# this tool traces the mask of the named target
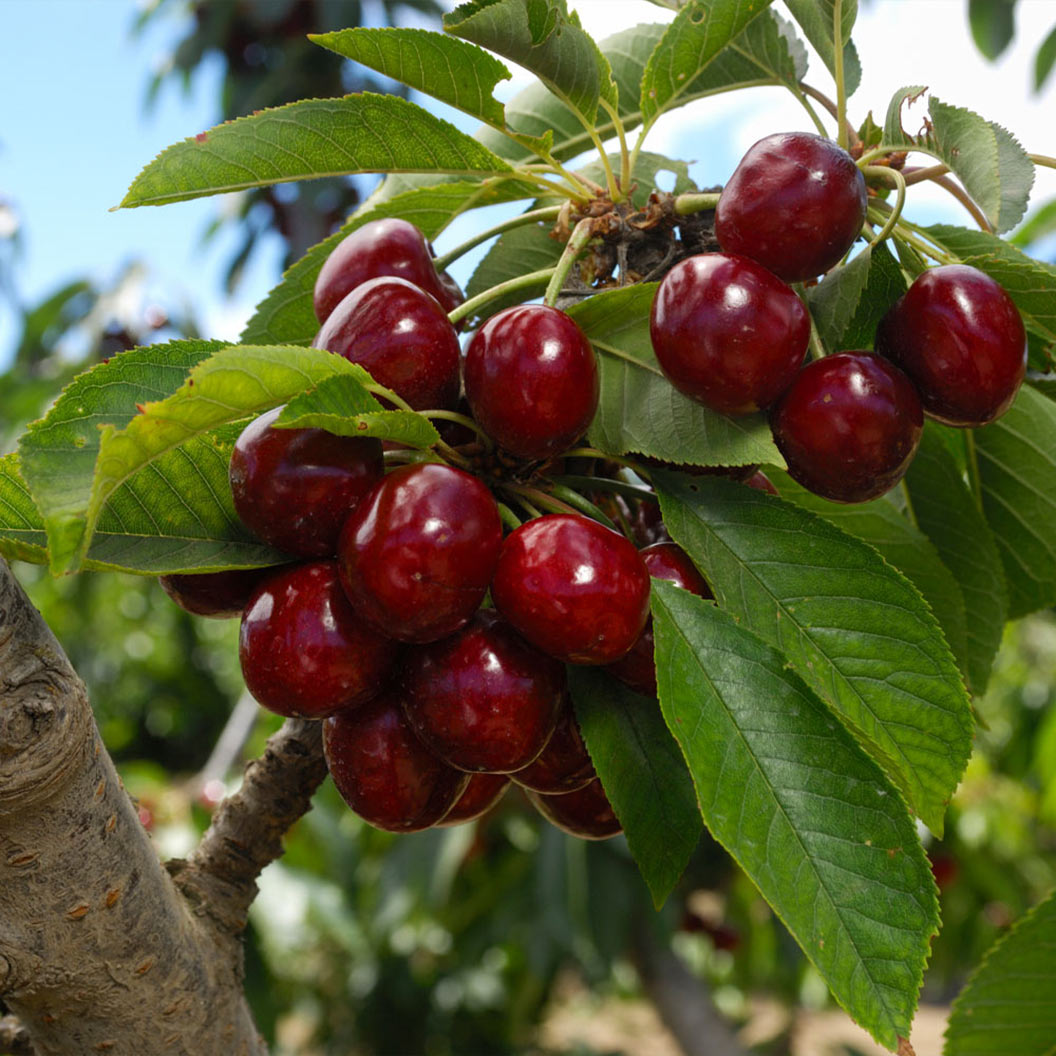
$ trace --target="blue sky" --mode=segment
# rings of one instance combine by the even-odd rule
[[[25,242],[16,282],[24,301],[31,303],[66,281],[85,274],[101,278],[114,274],[134,256],[147,260],[160,298],[191,297],[210,336],[233,337],[254,304],[279,277],[277,244],[258,253],[235,302],[225,301],[218,292],[231,243],[215,242],[203,251],[199,236],[223,200],[211,199],[165,207],[109,212],[139,169],[166,145],[214,124],[219,67],[201,70],[189,95],[169,83],[151,112],[144,110],[145,86],[175,28],[170,22],[135,40],[129,30],[138,6],[133,0],[0,0],[0,196],[17,204]],[[863,6],[856,34],[866,73],[861,90],[851,99],[851,114],[857,121],[868,106],[881,113],[893,91],[905,84],[927,83],[942,100],[970,107],[1009,126],[1033,151],[1056,155],[1055,84],[1039,99],[1028,94],[1028,72],[1034,48],[1056,19],[1054,0],[1026,0],[1018,5],[1019,39],[999,65],[987,64],[970,48],[962,0],[876,0]],[[691,173],[703,184],[723,182],[742,152],[763,134],[804,124],[798,106],[777,89],[759,89],[713,100],[706,106],[670,115],[659,124],[649,148],[698,161]],[[641,0],[574,0],[588,29],[600,37],[635,22],[661,20],[666,12]],[[913,219],[968,222],[940,192],[910,200]],[[463,239],[480,220],[465,217],[439,242],[439,249]],[[0,368],[7,361],[11,336],[10,320],[0,316]],[[1039,198],[1056,194],[1056,180],[1051,170],[1039,178]],[[827,78],[814,63],[809,80],[828,89]],[[520,76],[502,86],[507,96],[526,83]]]

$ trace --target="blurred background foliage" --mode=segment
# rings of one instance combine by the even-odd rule
[[[598,845],[574,841],[541,822],[519,794],[511,792],[491,815],[471,825],[401,837],[375,831],[351,815],[328,782],[287,841],[287,853],[262,876],[247,941],[248,991],[258,1022],[278,1056],[457,1056],[519,1053],[640,1056],[711,1051],[662,1033],[652,1010],[631,1028],[618,1012],[652,998],[672,1026],[671,998],[687,977],[699,984],[688,1000],[713,1004],[737,1022],[760,1019],[761,1002],[782,1010],[823,1008],[830,1002],[824,985],[751,885],[716,844],[705,836],[678,890],[657,915],[620,837]],[[258,754],[281,720],[260,711],[242,692],[235,621],[196,620],[174,606],[150,578],[89,574],[56,580],[39,568],[19,564],[17,573],[89,686],[100,728],[162,856],[182,855],[198,840],[218,799],[237,786],[242,761]],[[935,941],[923,1001],[947,1004],[994,939],[1056,883],[1056,620],[1050,612],[1009,627],[988,695],[978,701],[977,750],[950,811],[947,837],[930,845],[945,926]],[[217,3],[157,0],[142,11],[136,26],[171,17],[177,27],[169,60],[148,89],[151,98],[171,79],[188,83],[207,58],[226,64],[217,120],[299,98],[386,89],[305,41],[305,33],[357,24],[366,12],[374,23],[428,24],[440,11],[435,3],[350,3],[343,0],[260,0]],[[15,361],[0,378],[0,451],[5,451],[75,372],[122,349],[197,332],[193,308],[153,284],[149,265],[134,261],[108,285],[85,276],[32,305],[21,302],[15,275],[28,238],[16,204],[0,200],[0,297],[20,321]],[[284,238],[289,262],[336,227],[363,193],[354,181],[315,181],[306,185],[244,194],[210,226],[236,225],[243,237],[225,272],[229,291],[265,232]],[[795,1019],[785,1011],[754,1032],[755,1053],[793,1053]],[[569,1007],[580,1024],[603,1018],[618,1025],[607,1042],[576,1040],[576,1031],[543,1029]],[[985,9],[1003,6],[971,2],[968,11],[983,35]],[[1029,243],[1045,225],[1043,216],[1020,240]]]

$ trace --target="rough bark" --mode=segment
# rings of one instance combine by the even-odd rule
[[[260,1056],[266,1052],[243,997],[241,933],[260,869],[281,853],[281,835],[308,807],[308,800],[324,774],[317,724],[289,723],[271,742],[264,758],[249,765],[244,789],[221,807],[192,860],[171,864],[177,883],[160,863],[100,739],[84,687],[45,624],[0,559],[0,999],[21,1022],[39,1056],[69,1056],[94,1053]]]

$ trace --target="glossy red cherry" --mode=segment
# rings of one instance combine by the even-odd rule
[[[923,414],[917,392],[905,374],[887,360],[868,352],[854,351],[829,356],[806,365],[770,416],[774,440],[787,462],[790,475],[810,491],[837,502],[852,503],[877,498],[900,481],[916,452],[923,426]]]
[[[541,815],[553,825],[569,834],[583,839],[594,840],[606,839],[621,833],[623,828],[614,813],[599,780],[595,779],[578,790],[558,795],[546,795],[527,790],[525,794]]]
[[[848,153],[831,140],[812,133],[777,133],[760,140],[747,151],[721,193],[715,216],[715,234],[724,252],[749,257],[789,283],[813,278],[837,264],[860,234],[866,214],[867,194],[864,177]]]
[[[378,383],[391,389],[415,409],[452,409],[458,401],[460,350],[457,334],[437,300],[406,280],[394,277],[382,277],[369,280],[355,287],[336,307],[313,340],[313,347],[324,348],[364,367]]]
[[[543,651],[568,662],[591,665],[611,663],[629,650],[644,626],[649,613],[649,574],[637,550],[625,537],[584,516],[560,514],[533,519],[512,532],[504,542],[492,584],[492,597],[496,607],[518,632]]]
[[[583,739],[570,702],[566,698],[553,734],[540,755],[528,766],[518,771],[513,777],[514,782],[533,791],[549,795],[571,792],[583,787],[597,776]]]
[[[340,302],[352,289],[371,279],[382,276],[393,276],[405,279],[436,298],[446,313],[465,300],[462,292],[446,272],[438,274],[433,263],[429,245],[424,236],[415,226],[402,219],[389,218],[370,222],[356,229],[338,244],[323,264],[316,281],[313,298],[315,312],[320,324],[324,323]]]
[[[494,807],[505,794],[511,780],[506,774],[475,773],[470,776],[468,785],[450,811],[439,821],[435,823],[435,827],[450,827],[478,819]]]
[[[465,771],[506,773],[521,770],[539,755],[553,733],[566,687],[565,669],[559,662],[528,644],[493,610],[479,610],[463,629],[441,641],[406,652],[401,678],[407,717],[416,734],[432,751],[449,764]]]
[[[402,641],[422,643],[434,641],[454,633],[467,622],[479,606],[489,586],[502,542],[502,530],[496,503],[485,485],[476,477],[447,465],[429,463],[399,467],[379,482],[351,516],[342,531],[338,551],[342,583],[357,612],[383,634]]]
[[[317,719],[364,702],[381,691],[396,657],[396,645],[366,626],[348,602],[338,580],[336,564],[329,560],[298,565],[275,574],[260,585],[247,604],[240,629],[239,656],[247,689],[260,704],[277,714]]]
[[[687,258],[670,270],[656,290],[649,323],[652,345],[663,372],[680,392],[715,410],[730,415],[748,414],[769,407],[786,389],[800,367],[809,342],[810,324],[806,308],[792,289],[760,265],[742,256],[708,253]]]
[[[660,542],[642,549],[640,553],[651,577],[663,579],[700,597],[709,599],[715,597],[706,581],[683,549],[673,542]],[[654,655],[654,637],[650,618],[645,628],[627,655],[609,666],[609,670],[626,684],[637,691],[654,697],[657,691]]]
[[[284,408],[280,407],[259,416],[244,429],[233,448],[229,473],[235,508],[241,520],[254,535],[276,547],[303,556],[333,556],[344,520],[381,476],[383,472],[382,449],[380,440],[337,436],[320,429],[278,429],[271,426]]]
[[[1003,414],[1011,404],[1025,376],[1027,361],[1026,332],[1018,309],[1002,287],[982,271],[966,265],[950,265],[932,268],[920,275],[884,317],[877,332],[876,350],[897,364],[917,387],[925,413],[946,425],[973,427],[985,425]]]
[[[159,576],[159,583],[172,600],[186,611],[199,616],[222,619],[241,616],[243,610],[250,597],[263,580],[274,574],[276,569],[272,567],[197,574],[174,574]]]
[[[466,395],[477,423],[504,449],[522,459],[546,459],[565,451],[588,429],[598,405],[599,383],[595,353],[586,337],[572,318],[559,310],[541,305],[524,305],[503,310],[487,320],[473,336],[466,351],[463,373]]]
[[[328,768],[338,792],[353,811],[374,827],[392,832],[414,832],[430,827],[448,815],[468,786],[470,775],[452,768],[432,754],[417,738],[406,723],[398,693],[388,692],[358,708],[341,712],[327,719],[323,728],[323,748]]]

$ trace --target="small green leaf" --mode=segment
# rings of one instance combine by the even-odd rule
[[[984,693],[1007,618],[1008,595],[1001,560],[993,534],[969,492],[959,468],[939,433],[949,431],[928,422],[916,455],[905,478],[913,514],[918,526],[931,541],[960,586],[969,618],[966,622],[966,671],[969,683],[976,695]]]
[[[440,441],[440,435],[427,418],[418,413],[399,410],[385,410],[353,374],[340,374],[323,380],[314,388],[290,400],[275,422],[273,427],[320,428],[339,436],[358,437],[375,437],[426,450]]]
[[[603,671],[585,667],[568,667],[569,683],[579,725],[601,783],[623,828],[629,847],[659,910],[681,876],[699,839],[702,825],[691,780],[678,747],[667,728],[656,700],[638,695]]]
[[[835,9],[834,0],[785,0],[790,12],[831,73],[835,76],[834,18]],[[857,13],[857,0],[844,0],[841,9],[841,36],[844,43],[843,69],[846,94],[852,96],[861,82],[861,64],[851,34]]]
[[[1013,39],[1015,28],[1014,12],[1016,0],[969,0],[968,9],[968,18],[973,39],[980,52],[990,60],[995,60],[1004,52]]]
[[[652,600],[660,698],[665,717],[688,762],[704,821],[759,888],[848,1013],[882,1044],[893,1049],[909,1032],[931,937],[938,929],[938,908],[929,866],[902,801],[877,768],[776,650],[714,606],[663,581],[654,581]]]
[[[944,1056],[1054,1056],[1056,1034],[1056,895],[1055,891],[1024,916],[992,946],[953,1004],[945,1036]]]
[[[969,701],[960,674],[936,619],[913,586],[867,545],[800,507],[727,480],[654,472],[654,480],[667,530],[703,571],[721,606],[784,653],[803,679],[826,700],[903,793],[911,806],[934,832],[941,832],[946,804],[955,789],[970,755],[973,726]]]
[[[600,98],[615,107],[617,99],[610,66],[595,42],[581,27],[577,15],[568,11],[566,0],[469,0],[444,17],[444,28],[448,32],[510,59],[534,73],[547,88],[588,122],[594,122]]]
[[[768,6],[771,0],[690,0],[680,11],[656,45],[643,73],[640,91],[640,107],[644,124],[649,127],[660,114],[678,104],[683,96],[691,94],[690,88],[720,52],[755,18]]]
[[[1035,93],[1040,92],[1045,85],[1056,63],[1056,26],[1054,26],[1039,47],[1035,55],[1033,84]]]
[[[1051,199],[1032,212],[1007,240],[1021,249],[1056,232],[1056,199]]]
[[[501,130],[505,124],[503,104],[492,96],[496,84],[512,76],[505,65],[482,49],[444,34],[423,29],[358,27],[324,34],[309,34],[309,40],[448,104]]]
[[[126,208],[162,204],[296,180],[371,172],[415,172],[496,175],[512,171],[508,163],[451,124],[396,96],[365,93],[329,100],[305,100],[232,121],[168,147],[136,177],[120,206]]]
[[[662,375],[652,350],[649,334],[649,314],[656,283],[646,283],[594,295],[568,310],[598,351],[601,390],[599,407],[589,433],[592,444],[611,454],[641,454],[680,464],[719,465],[742,465],[761,462],[783,465],[763,414],[734,418],[716,413],[678,392]]]
[[[994,532],[1004,565],[1009,591],[1009,620],[1056,604],[1056,404],[1032,388],[1024,385],[1012,407],[999,420],[974,432],[985,516]]]

